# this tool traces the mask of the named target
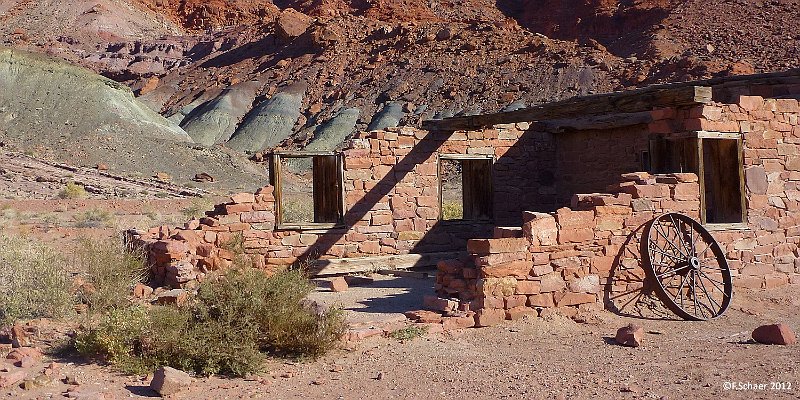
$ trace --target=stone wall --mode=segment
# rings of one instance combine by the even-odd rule
[[[354,258],[370,256],[465,251],[468,238],[490,237],[493,226],[518,220],[522,210],[554,206],[538,196],[525,197],[526,192],[539,192],[538,176],[518,173],[550,163],[547,157],[531,158],[527,152],[538,151],[552,155],[551,144],[546,136],[524,134],[529,124],[509,124],[477,132],[431,133],[411,128],[399,128],[360,134],[350,141],[343,153],[345,211],[343,227],[323,230],[277,230],[276,223],[274,189],[269,185],[256,192],[235,194],[227,203],[218,205],[203,218],[190,221],[181,227],[157,227],[145,232],[129,231],[127,241],[146,250],[157,283],[175,287],[184,286],[202,278],[210,271],[231,266],[238,246],[257,266],[267,269],[280,269],[304,259]],[[440,154],[493,155],[494,221],[481,223],[439,221],[438,158]]]
[[[747,216],[746,229],[717,231],[713,234],[724,247],[735,277],[735,285],[753,288],[770,288],[800,282],[800,263],[798,247],[800,240],[800,125],[797,120],[800,109],[797,99],[767,99],[757,96],[739,96],[736,104],[717,103],[678,110],[657,110],[659,119],[650,126],[651,131],[668,136],[688,131],[706,131],[738,134],[743,140],[743,154]]]
[[[714,235],[725,249],[737,285],[755,288],[771,287],[800,282],[800,130],[797,100],[740,96],[735,104],[716,103],[692,107],[657,109],[651,112],[653,123],[625,128],[555,134],[538,132],[527,123],[500,125],[475,132],[428,132],[406,127],[358,134],[343,152],[345,211],[343,227],[325,230],[276,230],[274,189],[268,186],[253,194],[238,194],[203,217],[179,228],[159,227],[146,232],[130,232],[130,241],[147,249],[158,282],[180,287],[204,276],[208,271],[229,266],[235,253],[230,247],[240,245],[255,264],[264,268],[282,268],[303,259],[350,258],[417,253],[472,251],[473,258],[440,266],[445,269],[437,285],[441,294],[475,300],[483,268],[501,262],[521,261],[520,251],[480,254],[478,247],[468,247],[467,240],[492,237],[493,228],[504,239],[523,239],[521,230],[495,227],[524,225],[536,220],[530,212],[551,212],[559,229],[554,243],[526,249],[531,262],[543,263],[561,274],[566,289],[575,265],[553,264],[554,260],[581,258],[577,273],[606,278],[592,271],[594,263],[608,262],[620,242],[635,243],[636,229],[659,211],[679,211],[698,217],[700,211],[693,193],[699,191],[695,182],[667,182],[680,178],[666,176],[653,178],[641,174],[625,175],[632,179],[610,187],[607,195],[576,195],[570,208],[585,220],[593,212],[591,227],[571,227],[564,217],[567,191],[594,192],[616,179],[622,171],[635,170],[652,137],[683,135],[696,131],[735,133],[742,136],[747,208],[745,229],[714,231]],[[444,222],[439,220],[438,156],[444,154],[493,155],[493,199],[494,221],[487,223]],[[604,296],[615,296],[615,291],[634,288],[631,282],[613,284]],[[564,300],[553,293],[553,305],[575,302],[573,294]],[[588,243],[600,240],[609,242],[599,247]],[[575,245],[589,246],[576,255]],[[638,247],[629,251],[638,256]]]
[[[638,250],[641,230],[645,224],[661,213],[674,211],[697,218],[700,204],[698,180],[696,174],[670,174],[653,176],[647,173],[624,174],[622,183],[611,186],[608,194],[574,195],[571,208],[562,208],[552,213],[525,212],[523,228],[513,234],[498,232],[502,238],[470,240],[467,245],[470,256],[465,259],[439,262],[436,289],[441,297],[456,297],[476,311],[476,321],[479,326],[491,325],[505,319],[514,319],[549,308],[559,308],[563,313],[574,314],[580,307],[619,307],[642,290],[645,276]]]

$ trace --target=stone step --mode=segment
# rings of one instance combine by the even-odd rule
[[[523,232],[521,227],[495,227],[493,233],[493,238],[497,239],[504,238],[523,238]]]

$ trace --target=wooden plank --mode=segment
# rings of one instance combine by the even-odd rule
[[[314,156],[333,156],[337,155],[337,152],[331,151],[297,151],[277,150],[273,150],[272,154],[281,156],[281,157],[285,158],[289,157],[294,158],[298,158]]]
[[[709,231],[737,230],[751,230],[746,223],[708,223],[703,226]]]
[[[738,151],[739,147],[738,140],[724,139],[702,139],[704,174],[706,223],[742,223],[743,209],[741,187],[741,178]]]
[[[651,123],[653,121],[651,113],[648,111],[633,113],[621,113],[605,115],[584,117],[560,120],[550,120],[539,122],[535,124],[535,129],[553,133],[559,133],[567,131],[576,131],[602,129],[609,129],[625,127]]]
[[[703,139],[734,139],[734,140],[742,138],[742,134],[738,132],[719,132],[699,131],[695,131],[690,133],[695,133],[697,137]]]
[[[448,160],[474,160],[476,159],[481,160],[493,160],[495,156],[489,155],[465,154],[442,154],[438,157],[441,159]]]
[[[459,258],[463,256],[464,252],[441,252],[437,253],[395,255],[364,257],[318,260],[311,264],[309,269],[313,276],[322,276],[353,273],[366,272],[382,270],[407,269],[416,267],[431,266],[435,266],[439,261]]]
[[[653,108],[710,103],[712,95],[711,88],[703,86],[674,86],[662,85],[628,91],[577,97],[513,111],[479,115],[448,118],[441,120],[431,120],[423,122],[423,128],[432,131],[446,131],[469,130],[498,124],[572,118],[582,116],[616,113],[634,113],[653,110]]]
[[[314,223],[334,223],[340,220],[339,188],[338,179],[338,168],[336,156],[313,156],[313,181]]]

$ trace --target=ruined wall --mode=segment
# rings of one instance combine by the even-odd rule
[[[527,314],[537,314],[537,310],[556,307],[565,313],[574,315],[581,307],[599,307],[620,308],[643,290],[645,274],[640,262],[639,249],[642,226],[663,212],[675,211],[697,218],[700,203],[698,182],[696,174],[669,174],[652,176],[646,173],[632,173],[623,175],[623,182],[612,186],[607,194],[574,195],[571,208],[562,208],[553,213],[525,212],[525,224],[516,236],[491,239],[475,239],[468,242],[469,259],[439,262],[436,288],[438,295],[445,297],[457,297],[476,311],[476,321],[479,326],[491,325],[506,319],[516,319]]]
[[[157,282],[171,286],[184,286],[202,278],[210,271],[231,266],[238,247],[258,266],[267,269],[282,268],[303,259],[351,258],[384,255],[465,251],[468,238],[489,237],[493,226],[519,221],[522,210],[543,208],[541,197],[524,195],[539,192],[538,176],[519,172],[534,170],[542,165],[551,165],[552,145],[547,136],[526,134],[527,124],[508,124],[477,132],[431,133],[411,128],[399,128],[358,134],[343,152],[345,210],[343,227],[324,230],[276,230],[274,189],[269,185],[254,193],[242,193],[232,196],[230,202],[218,205],[203,218],[187,222],[183,227],[157,227],[145,232],[128,232],[128,242],[146,249]],[[467,154],[494,155],[493,187],[495,223],[471,223],[439,221],[439,185],[437,175],[439,154]],[[529,157],[533,150],[550,156]]]
[[[619,310],[630,304],[632,299],[647,290],[639,250],[643,225],[661,212],[679,212],[700,219],[700,184],[695,174],[664,174],[651,177],[644,173],[623,175],[625,182],[608,188],[609,195],[575,195],[571,206],[550,214],[526,213],[522,230],[498,230],[494,239],[477,239],[469,242],[470,258],[440,263],[436,289],[440,296],[458,298],[477,311],[476,320],[479,325],[490,325],[502,319],[511,319],[543,309],[556,307],[567,313],[576,313],[578,309],[600,305]],[[743,152],[747,219],[740,229],[724,229],[707,225],[725,252],[736,286],[760,289],[800,283],[800,126],[798,119],[800,108],[796,99],[765,99],[755,96],[740,96],[735,104],[714,104],[676,109],[659,109],[652,112],[653,122],[648,125],[649,135],[685,137],[695,131],[734,133],[743,138]],[[634,132],[631,139],[635,141],[644,135]]]

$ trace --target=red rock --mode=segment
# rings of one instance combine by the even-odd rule
[[[634,324],[630,324],[626,326],[619,329],[616,334],[615,339],[616,343],[625,346],[634,347],[638,347],[641,345],[644,334],[644,329],[640,326]]]
[[[157,296],[156,302],[161,305],[174,305],[181,306],[185,304],[188,300],[188,293],[183,289],[173,289],[162,293]]]
[[[11,330],[11,334],[12,346],[15,348],[25,347],[30,345],[30,340],[22,326],[16,323]]]
[[[329,286],[332,292],[342,292],[348,290],[349,286],[346,280],[342,277],[336,277],[329,280]]]
[[[12,386],[26,378],[27,374],[25,371],[16,371],[12,372],[0,374],[0,388],[8,388]]]
[[[475,326],[482,327],[497,325],[505,320],[506,316],[505,310],[501,309],[484,308],[477,311],[475,317]]]
[[[752,332],[752,337],[756,342],[764,344],[789,345],[797,344],[796,336],[793,330],[787,325],[779,322],[778,324],[764,325],[757,328]]]
[[[153,292],[153,288],[149,286],[142,283],[137,283],[134,287],[133,291],[134,297],[141,299],[144,299],[150,296]]]
[[[409,311],[403,314],[408,318],[413,321],[423,323],[442,323],[442,315],[436,312],[424,310],[417,310],[415,311]]]
[[[287,8],[281,13],[276,22],[275,31],[282,40],[287,40],[302,35],[311,26],[311,18],[304,14],[291,8]]]
[[[239,193],[230,196],[231,201],[236,204],[240,204],[253,203],[255,202],[255,195],[252,193]]]
[[[457,301],[445,299],[430,295],[423,296],[423,306],[427,309],[437,311],[447,311],[456,310],[458,307],[458,303]]]
[[[28,368],[33,366],[37,364],[37,360],[29,356],[25,356],[27,357],[24,357],[20,360],[14,363],[15,366],[22,368]]]
[[[442,324],[444,331],[467,328],[475,326],[475,321],[474,316],[470,315],[468,316],[462,316],[444,317]]]
[[[37,349],[32,347],[23,347],[12,350],[5,358],[16,362],[21,361],[24,357],[29,357],[35,360],[40,360],[42,356],[41,352]]]
[[[523,306],[519,306],[506,310],[506,318],[510,320],[517,320],[521,318],[526,315],[534,315],[534,316],[538,315],[537,310],[532,308]]]
[[[169,367],[161,367],[156,371],[150,384],[150,388],[163,396],[168,396],[182,391],[189,388],[195,381],[190,375],[185,372]]]

